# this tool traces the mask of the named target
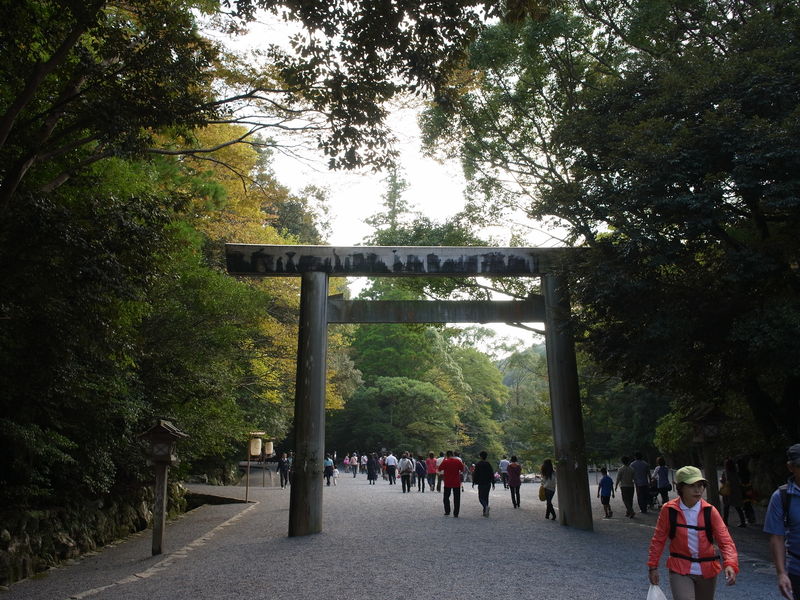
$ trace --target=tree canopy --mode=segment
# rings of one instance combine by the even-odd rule
[[[587,246],[586,263],[573,272],[574,299],[582,325],[580,341],[607,372],[669,393],[683,407],[704,402],[732,408],[746,406],[764,441],[780,447],[797,437],[797,387],[798,291],[796,238],[789,233],[797,227],[797,130],[798,6],[783,2],[661,2],[635,3],[602,0],[560,3],[545,20],[491,26],[474,42],[462,74],[452,77],[449,94],[424,117],[431,148],[461,158],[472,181],[471,209],[475,219],[520,207],[532,218],[549,220],[567,228],[570,242]]]

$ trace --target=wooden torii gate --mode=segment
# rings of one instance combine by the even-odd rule
[[[570,322],[569,294],[562,273],[575,249],[552,248],[438,247],[351,247],[226,244],[227,269],[232,275],[253,277],[298,276],[302,278],[295,406],[295,455],[290,500],[289,537],[322,532],[323,461],[325,446],[325,408],[327,323],[544,322],[558,484],[559,518],[560,524],[586,530],[593,528],[574,342]],[[328,280],[330,276],[461,277],[540,277],[542,294],[523,301],[347,301],[339,297],[328,298]]]

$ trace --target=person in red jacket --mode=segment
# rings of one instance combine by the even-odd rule
[[[444,515],[447,516],[451,513],[450,498],[451,492],[453,496],[453,517],[458,517],[460,509],[461,479],[461,474],[465,464],[459,459],[454,457],[452,451],[448,450],[445,458],[439,466],[439,473],[441,473],[444,486],[443,502],[444,504]]]
[[[667,563],[670,586],[674,600],[713,600],[717,576],[724,568],[727,585],[734,585],[739,570],[737,552],[733,541],[717,509],[702,498],[707,483],[699,469],[692,466],[686,466],[676,471],[675,478],[678,497],[670,500],[662,506],[650,545],[648,562],[649,582],[654,585],[659,585],[658,563],[665,546],[669,539],[669,556]],[[714,546],[715,542],[722,555],[722,567]]]

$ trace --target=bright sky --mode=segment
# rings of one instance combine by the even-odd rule
[[[313,184],[328,189],[331,215],[331,235],[328,242],[332,245],[345,246],[360,245],[372,229],[362,220],[381,210],[382,196],[386,193],[385,173],[329,172],[320,156],[314,163],[302,163],[288,156],[279,156],[274,163],[275,172],[280,182],[297,192],[306,185]],[[414,112],[409,108],[392,115],[392,123],[400,141],[402,175],[409,185],[403,196],[413,211],[418,211],[434,220],[444,221],[462,209],[464,201],[463,191],[465,183],[459,163],[443,163],[424,157],[420,150],[419,133]],[[497,342],[528,345],[542,341],[530,332],[505,324],[489,324],[482,326],[495,331],[498,337]],[[349,287],[355,295],[367,280],[362,278],[349,278]],[[493,232],[496,238],[503,232]],[[540,329],[542,324],[530,324]],[[482,350],[491,351],[488,344]]]
[[[312,157],[313,162],[304,164],[288,156],[278,155],[275,162],[275,171],[280,181],[297,192],[305,185],[312,184],[328,189],[332,220],[331,224],[332,234],[329,239],[330,244],[344,246],[361,245],[372,229],[364,223],[364,219],[382,210],[382,197],[387,191],[386,173],[358,172],[330,172],[321,156]],[[423,156],[420,151],[419,134],[415,112],[410,109],[402,109],[392,115],[391,123],[399,139],[401,175],[409,185],[402,197],[408,202],[412,212],[420,212],[436,221],[443,221],[455,214],[463,207],[464,178],[457,162],[444,164]]]

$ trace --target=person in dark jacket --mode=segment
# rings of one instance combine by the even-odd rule
[[[488,453],[482,450],[479,454],[481,460],[476,463],[473,475],[473,483],[478,486],[478,497],[483,509],[483,517],[489,517],[489,494],[490,488],[494,489],[495,484],[494,471],[493,466],[487,461]]]
[[[427,470],[426,465],[422,456],[418,456],[415,462],[415,471],[417,478],[417,482],[418,492],[425,493],[426,482],[426,478]]]
[[[377,456],[374,452],[370,454],[367,463],[367,472],[368,480],[370,485],[375,485],[379,471],[380,472],[381,467]]]

